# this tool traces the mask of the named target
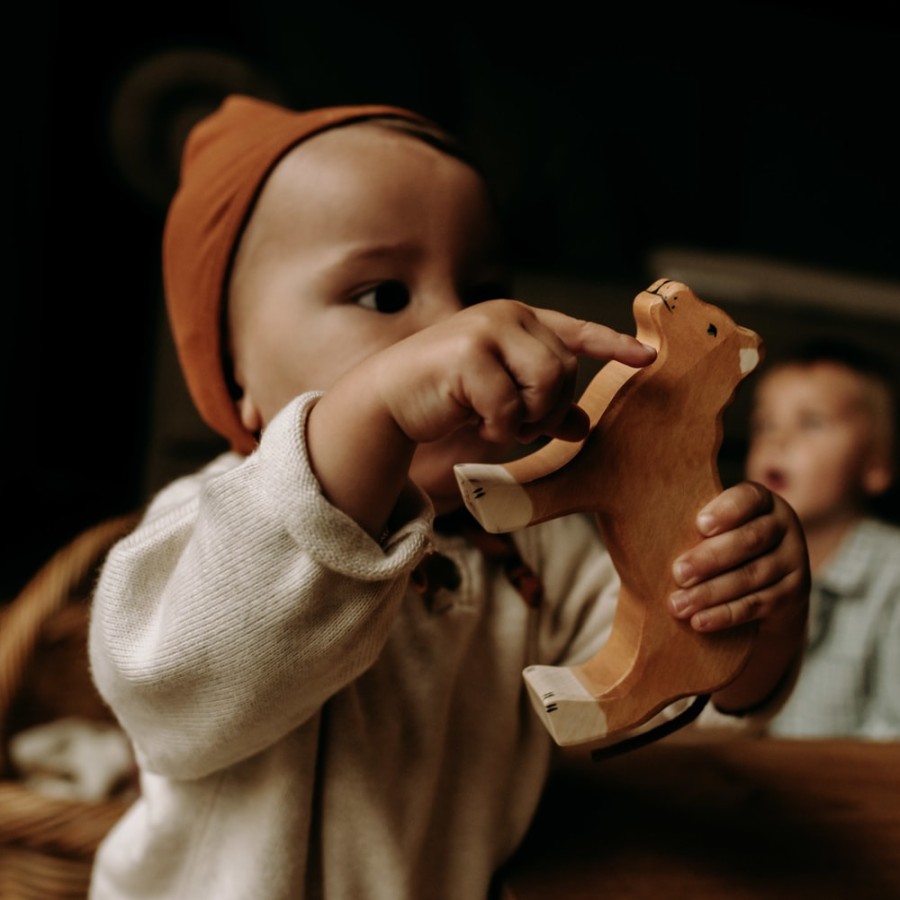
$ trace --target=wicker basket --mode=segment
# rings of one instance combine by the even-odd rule
[[[9,738],[26,727],[68,716],[108,722],[113,718],[94,688],[89,675],[86,646],[88,599],[98,568],[111,545],[134,526],[137,516],[129,515],[106,521],[85,531],[55,554],[33,577],[14,601],[0,611],[0,899],[5,900],[82,900],[87,893],[93,857],[100,841],[129,805],[127,798],[95,803],[59,799],[31,790],[15,778],[7,759]]]

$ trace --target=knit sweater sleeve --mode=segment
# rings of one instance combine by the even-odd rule
[[[94,681],[130,736],[144,768],[175,778],[199,778],[262,750],[311,718],[327,699],[369,667],[379,654],[401,603],[410,571],[429,547],[431,508],[426,498],[411,486],[402,502],[411,510],[404,524],[381,545],[325,499],[310,468],[303,437],[306,416],[316,398],[307,394],[287,406],[269,425],[255,454],[177,482],[157,497],[138,528],[111,550],[96,588],[91,615],[90,656]]]

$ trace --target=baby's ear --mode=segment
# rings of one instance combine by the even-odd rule
[[[248,392],[244,392],[236,402],[239,416],[242,424],[246,430],[252,434],[257,435],[262,431],[262,417],[258,408]]]

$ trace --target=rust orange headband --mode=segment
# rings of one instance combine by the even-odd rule
[[[296,112],[250,97],[235,95],[228,97],[218,110],[197,124],[189,134],[182,157],[179,187],[170,206],[163,234],[163,274],[166,303],[176,349],[189,392],[204,422],[227,439],[234,450],[247,454],[256,447],[256,439],[242,425],[226,379],[223,340],[223,309],[230,266],[240,237],[265,180],[284,155],[301,141],[330,127],[380,115],[396,116],[425,124],[427,120],[408,110],[380,105],[343,106]]]

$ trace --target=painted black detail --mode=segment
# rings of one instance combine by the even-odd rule
[[[648,731],[623,740],[607,747],[602,747],[591,751],[592,762],[607,759],[652,743],[674,732],[695,719],[707,704],[710,698],[710,694],[701,694],[696,697],[691,705],[682,713],[670,720]]]

